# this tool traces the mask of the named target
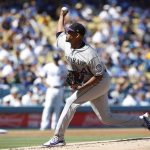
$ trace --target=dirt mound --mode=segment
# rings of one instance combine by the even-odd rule
[[[51,150],[49,149],[54,150],[150,150],[150,138],[138,138],[136,139],[130,139],[118,140],[104,141],[88,142],[77,143],[67,144],[66,146],[60,147],[45,148],[41,146],[33,147],[28,147],[22,148],[10,149],[13,150]]]

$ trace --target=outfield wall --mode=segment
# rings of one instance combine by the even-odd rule
[[[38,106],[40,107],[35,106],[37,107],[0,107],[0,128],[39,128],[40,126],[41,116],[43,108],[44,107]],[[79,107],[77,110],[73,119],[71,122],[70,127],[105,127],[106,125],[99,121],[97,117],[90,107]],[[112,110],[110,111],[117,113],[137,114],[142,114],[146,112],[150,112],[150,108],[149,106],[145,107],[128,107],[113,106],[109,108]]]

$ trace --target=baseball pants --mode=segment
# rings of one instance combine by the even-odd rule
[[[75,91],[66,101],[66,104],[59,119],[58,123],[56,127],[55,134],[56,135],[63,138],[64,136],[65,131],[73,117],[77,107],[84,103],[88,101],[90,101],[92,108],[100,120],[101,121],[107,124],[109,124],[119,126],[131,126],[129,127],[135,126],[133,127],[140,126],[144,126],[144,120],[139,117],[139,116],[111,113],[110,110],[108,103],[108,92],[110,84],[111,79],[108,75],[107,77],[103,78],[103,80],[99,82],[100,83],[93,87],[91,87],[81,91],[79,90]]]
[[[43,130],[49,128],[50,125],[51,129],[55,129],[56,126],[61,112],[63,107],[63,103],[64,89],[62,88],[48,88],[46,93],[44,109],[43,110],[41,121],[41,130]],[[50,124],[50,115],[51,117],[51,127]],[[52,113],[52,117],[51,115]]]

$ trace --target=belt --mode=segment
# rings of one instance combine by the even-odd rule
[[[51,88],[62,88],[62,86],[54,86]]]

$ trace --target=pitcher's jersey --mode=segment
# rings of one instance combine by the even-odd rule
[[[57,38],[57,43],[58,47],[59,47],[65,51],[65,55],[68,65],[68,70],[71,70],[79,72],[84,74],[84,82],[85,82],[91,78],[92,76],[96,76],[103,75],[106,73],[106,68],[105,66],[100,59],[95,49],[94,49],[90,46],[87,44],[85,44],[85,46],[79,49],[75,49],[71,48],[71,44],[68,42],[66,42],[66,35],[63,31]]]

